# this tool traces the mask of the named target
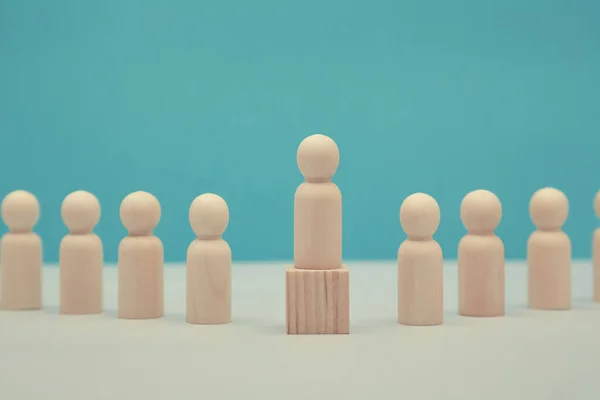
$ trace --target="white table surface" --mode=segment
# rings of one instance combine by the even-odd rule
[[[185,270],[182,265],[167,265],[165,275],[165,318],[142,321],[116,319],[117,281],[116,267],[105,268],[105,314],[93,316],[62,316],[58,314],[58,270],[54,265],[44,269],[44,310],[28,312],[0,312],[0,400],[56,400],[247,399],[330,399],[489,400],[500,399],[533,400],[600,400],[600,304],[591,303],[592,271],[589,261],[573,263],[573,309],[568,311],[534,311],[526,308],[526,265],[518,262],[507,264],[507,317],[485,319],[468,318],[457,316],[457,274],[455,262],[445,264],[445,324],[437,327],[409,327],[396,324],[396,263],[347,263],[351,276],[351,335],[289,336],[285,334],[284,263],[258,264],[235,264],[233,268],[233,323],[220,326],[193,326],[185,323]]]

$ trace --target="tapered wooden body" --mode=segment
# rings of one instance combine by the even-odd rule
[[[214,240],[196,240],[188,247],[186,264],[187,272],[187,301],[186,306],[187,322],[194,324],[222,324],[231,322],[231,269],[232,255],[231,250],[227,242],[219,238]]]
[[[40,237],[35,233],[29,232],[27,233],[8,233],[3,236],[0,247],[0,308],[8,310],[33,310],[42,308],[42,243]]]
[[[329,181],[320,183],[304,182],[298,187],[295,195],[294,214],[294,267],[300,269],[323,270],[337,269],[342,267],[342,199],[340,189],[333,183]]]
[[[164,260],[163,244],[156,236],[128,236],[123,239],[119,246],[118,276],[119,282],[118,305],[118,314],[120,318],[133,319],[144,319],[157,318],[163,316],[164,302],[164,282],[163,278]]]
[[[528,241],[528,272],[529,306],[535,309],[562,310],[571,308],[571,243],[567,235],[561,231],[538,231],[532,233]]]
[[[497,235],[482,235],[468,234],[461,239],[458,248],[459,298],[459,314],[464,316],[481,317],[505,316],[505,252],[502,240]]]
[[[595,232],[593,238],[593,256],[594,288],[594,292],[593,298],[595,302],[600,302],[600,227]]]
[[[398,323],[406,325],[415,325],[419,326],[438,325],[443,323],[443,258],[442,249],[436,241],[432,240],[418,241],[409,239],[403,242],[399,248],[398,255]]]
[[[94,314],[101,313],[103,309],[102,277],[103,261],[103,248],[101,240],[96,234],[70,234],[64,237],[60,245],[59,263],[60,267],[60,314]]]

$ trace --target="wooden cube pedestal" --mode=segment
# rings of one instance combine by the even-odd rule
[[[288,334],[349,334],[349,272],[345,266],[335,270],[312,270],[298,269],[291,266],[286,266],[286,321]]]

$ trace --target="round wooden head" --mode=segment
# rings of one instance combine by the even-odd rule
[[[403,202],[400,209],[400,224],[410,240],[424,240],[431,239],[439,227],[440,221],[440,209],[435,199],[427,194],[421,193],[416,193],[407,197]]]
[[[330,137],[320,134],[315,134],[304,139],[300,144],[297,153],[297,164],[306,181],[312,181],[316,182],[323,181],[327,181],[331,179],[335,173],[338,167],[340,158],[338,146]]]
[[[569,210],[569,205],[568,200],[565,194],[559,190],[549,187],[538,190],[531,198],[529,207],[531,218],[536,227],[541,230],[558,230],[562,228],[568,216]]]
[[[99,221],[101,213],[99,200],[94,195],[86,191],[79,190],[72,193],[65,197],[62,203],[61,210],[61,215],[64,223],[72,234],[78,234],[91,233]]]
[[[595,212],[598,218],[600,218],[600,191],[598,191],[595,197],[594,206]]]
[[[492,192],[485,190],[476,190],[467,194],[462,200],[460,208],[460,214],[463,224],[469,233],[478,234],[492,234],[499,225],[502,215],[502,207],[499,198]]]
[[[161,207],[157,198],[151,194],[143,191],[137,191],[126,196],[122,202],[120,208],[120,217],[123,225],[128,231],[131,236],[138,236],[151,235],[153,231],[159,223],[161,216]]]
[[[38,201],[34,195],[26,191],[18,190],[8,194],[3,200],[1,206],[1,212],[2,218],[11,232],[16,233],[20,233],[31,232],[38,221],[40,214],[40,207]]]
[[[189,219],[192,229],[198,238],[203,239],[219,238],[225,231],[228,225],[229,219],[229,211],[226,201],[217,195],[210,193],[206,193],[195,198],[190,207],[189,214]]]

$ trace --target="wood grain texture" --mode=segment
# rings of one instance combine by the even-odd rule
[[[0,246],[0,308],[7,310],[36,310],[42,308],[42,240],[34,231],[26,233],[8,233],[3,236]]]
[[[64,237],[60,245],[59,259],[60,271],[60,314],[97,314],[103,311],[103,286],[102,282],[103,256],[103,248],[101,240],[96,234],[70,234]]]
[[[459,314],[464,316],[479,317],[493,317],[505,315],[505,252],[502,240],[494,234],[482,235],[468,234],[461,239],[458,248],[459,301]]]
[[[227,242],[220,238],[213,240],[204,240],[198,239],[192,242],[188,249],[186,268],[186,288],[187,292],[186,311],[186,319],[189,324],[223,324],[231,322],[231,272],[232,252]]]
[[[534,231],[528,239],[528,272],[529,306],[534,309],[559,310],[565,310],[571,308],[571,243],[569,238],[563,231]]]
[[[600,302],[600,227],[595,232],[593,238],[593,257],[594,279],[594,293],[593,298],[595,302]]]
[[[405,325],[422,326],[438,325],[443,323],[443,258],[442,249],[436,241],[432,240],[417,241],[413,240],[406,240],[401,245],[398,252],[398,322]]]
[[[348,334],[350,322],[349,313],[349,272],[345,266],[334,270],[302,270],[289,265],[286,269],[286,321],[288,334]]]
[[[162,242],[156,236],[130,236],[124,238],[119,245],[118,276],[119,281],[118,300],[118,317],[126,319],[149,319],[162,317],[164,308],[164,287],[163,272],[164,254]]]

